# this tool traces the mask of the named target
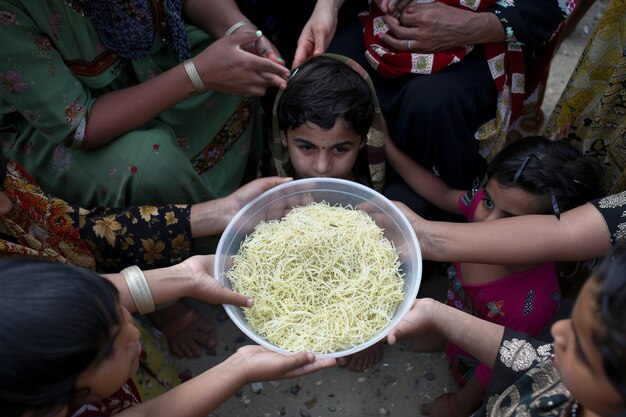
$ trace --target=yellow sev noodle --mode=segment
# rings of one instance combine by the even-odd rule
[[[275,345],[291,352],[306,351],[322,354],[348,349],[365,342],[388,325],[403,297],[404,281],[397,252],[392,244],[365,211],[331,205],[324,202],[295,208],[282,219],[260,223],[242,243],[233,265],[227,274],[234,290],[250,296],[254,302],[253,307],[243,309],[248,323],[260,335]]]

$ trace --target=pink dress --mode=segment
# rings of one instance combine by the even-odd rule
[[[461,272],[461,264],[457,263],[449,268],[448,273],[449,286],[447,296],[447,304],[481,318],[520,332],[526,333],[535,338],[550,322],[560,305],[561,295],[555,263],[549,262],[485,283],[475,285],[465,284]],[[487,387],[492,371],[455,345],[450,343],[446,349],[451,369],[458,383],[463,386],[475,373],[483,386]],[[459,198],[459,206],[463,214],[471,221],[476,207],[483,198],[483,189],[472,195],[471,191]]]

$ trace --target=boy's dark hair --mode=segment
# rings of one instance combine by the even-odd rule
[[[600,197],[604,195],[602,184],[602,168],[597,164],[584,156],[570,144],[565,141],[553,141],[541,136],[529,136],[508,145],[497,154],[487,168],[487,176],[496,180],[501,186],[506,187],[518,186],[527,192],[540,196],[546,196],[545,213],[555,212],[558,218],[560,212],[568,210]]]
[[[605,372],[611,382],[626,402],[626,275],[626,255],[623,249],[613,251],[600,265],[593,275],[602,284],[602,289],[598,295],[597,303],[599,312],[599,319],[604,330],[594,335],[594,341],[599,348],[602,358]],[[626,416],[626,410],[620,414]]]
[[[0,360],[0,408],[3,416],[19,417],[28,410],[42,414],[82,400],[89,389],[77,391],[75,385],[78,378],[91,364],[110,356],[115,336],[112,332],[113,326],[120,323],[118,292],[114,285],[93,271],[68,265],[29,259],[0,259]]]
[[[347,65],[333,58],[325,56],[318,56],[311,59],[299,67],[289,81],[287,87],[280,98],[276,110],[279,130],[283,132],[297,128],[307,122],[311,122],[323,129],[330,129],[334,126],[337,119],[342,119],[346,126],[360,135],[362,139],[366,139],[374,117],[374,105],[370,89],[366,81],[354,70]]]

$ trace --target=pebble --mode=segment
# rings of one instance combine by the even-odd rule
[[[251,387],[254,393],[258,394],[262,393],[263,389],[263,384],[260,382],[253,382],[252,384],[251,382]]]
[[[323,384],[323,381],[319,380],[317,381],[316,381],[315,385],[318,386],[319,386]]]
[[[380,408],[379,413],[379,414],[384,415],[388,414],[388,411],[384,408]]]
[[[362,383],[367,381],[367,377],[361,377],[357,379],[358,384],[359,383]]]
[[[436,376],[433,372],[429,371],[424,374],[424,378],[428,381],[431,381],[435,379],[436,377]]]
[[[330,405],[329,407],[328,405],[328,411],[330,412],[334,412],[338,409],[333,405]]]
[[[311,417],[311,413],[309,411],[302,409],[301,409],[299,413],[301,417]]]
[[[297,395],[301,388],[299,385],[293,385],[289,390],[290,393],[294,395]]]
[[[309,409],[311,409],[317,402],[317,398],[315,397],[312,398],[304,402],[305,406]]]
[[[285,406],[281,406],[281,408],[279,410],[279,415],[282,416],[286,415],[286,408]]]
[[[243,403],[247,405],[249,405],[251,401],[249,398],[244,398]]]

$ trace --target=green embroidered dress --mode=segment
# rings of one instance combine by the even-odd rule
[[[167,26],[160,0],[152,3],[158,30],[150,54],[142,59],[123,59],[102,45],[90,20],[62,0],[31,1],[0,0],[0,139],[5,155],[21,164],[47,192],[85,207],[100,206],[117,207],[140,204],[191,203],[227,195],[255,174],[261,142],[261,133],[257,100],[208,91],[181,102],[141,128],[129,132],[100,148],[85,150],[68,148],[64,142],[83,129],[94,101],[101,94],[137,84],[173,67],[177,62],[167,40]],[[212,39],[204,31],[188,25],[186,29],[192,57],[209,45]]]

